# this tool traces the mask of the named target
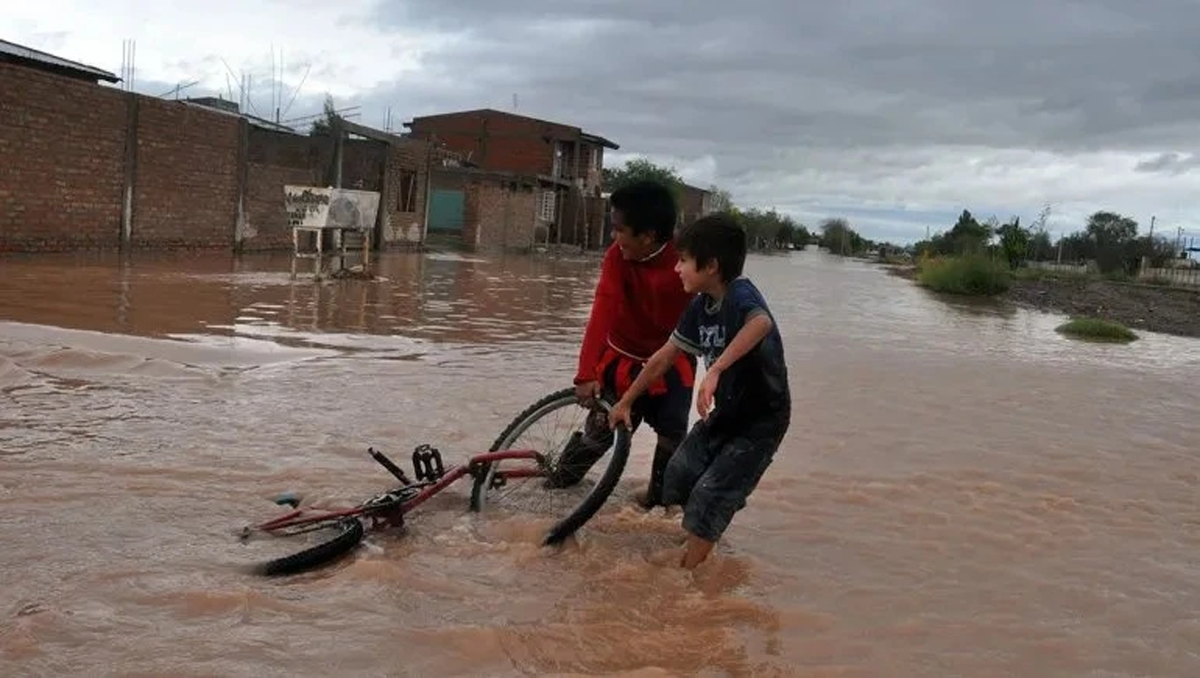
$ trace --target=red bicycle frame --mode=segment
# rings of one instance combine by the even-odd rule
[[[417,494],[393,507],[373,509],[370,501],[353,508],[325,510],[317,510],[296,508],[283,515],[254,526],[254,530],[267,532],[287,527],[297,527],[338,518],[378,513],[386,523],[402,518],[408,513],[464,476],[473,474],[482,465],[508,460],[525,459],[540,461],[543,455],[533,450],[504,450],[473,455],[465,463],[454,466],[439,475],[436,480],[410,482],[394,464],[380,453],[372,449],[369,453],[403,483],[399,489],[423,487]],[[496,471],[496,475],[506,478],[535,477],[544,474],[541,468],[531,466],[527,468]],[[441,455],[434,450],[439,465]]]

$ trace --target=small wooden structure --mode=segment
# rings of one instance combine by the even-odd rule
[[[380,192],[371,191],[287,185],[285,189],[285,199],[293,236],[292,278],[296,277],[299,259],[314,260],[313,275],[318,280],[326,275],[326,260],[336,260],[336,268],[331,267],[327,272],[336,277],[354,270],[346,266],[349,252],[359,252],[362,276],[370,277],[370,256],[372,237],[379,205]],[[315,244],[312,248],[302,247],[311,241]],[[326,249],[326,234],[330,241]]]
[[[313,259],[313,276],[318,281],[325,275],[325,260],[336,260],[336,267],[330,267],[329,271],[335,275],[352,270],[346,266],[348,252],[359,251],[362,275],[370,276],[371,229],[363,229],[334,226],[301,225],[292,227],[294,251],[292,261],[291,276],[294,280],[297,275],[298,262],[302,259]],[[315,247],[312,251],[301,248],[302,235],[312,234]],[[325,235],[331,234],[332,247],[329,251],[324,248]],[[349,241],[358,240],[360,244],[356,245]]]

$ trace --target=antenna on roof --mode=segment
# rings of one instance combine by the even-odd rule
[[[136,41],[133,39],[123,39],[121,73],[122,89],[126,91],[133,91],[136,50]]]
[[[518,110],[518,94],[513,92],[512,97],[512,106],[514,111]]]

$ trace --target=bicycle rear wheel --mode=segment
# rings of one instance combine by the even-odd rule
[[[323,532],[314,545],[291,554],[270,559],[256,564],[253,568],[254,573],[264,576],[275,576],[295,574],[316,568],[331,562],[350,552],[364,539],[365,529],[362,521],[355,517],[346,517],[322,522],[294,531],[286,528],[270,533],[271,538],[282,539],[318,532]]]
[[[506,478],[504,470],[530,469],[530,460],[507,460],[488,464],[475,476],[472,488],[471,509],[482,512],[489,504],[503,505],[515,511],[547,515],[557,519],[543,540],[543,545],[559,544],[573,534],[594,516],[612,493],[624,470],[630,450],[631,435],[623,425],[610,432],[607,425],[607,415],[613,404],[602,399],[589,408],[578,404],[573,387],[551,393],[535,402],[515,417],[496,439],[489,451],[516,449],[534,449],[546,457],[542,473],[535,477]],[[544,431],[552,424],[568,424],[562,432],[539,437],[534,431]]]

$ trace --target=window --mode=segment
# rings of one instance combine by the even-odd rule
[[[548,221],[553,221],[555,216],[555,195],[554,191],[551,190],[542,192],[539,208],[539,218]]]
[[[397,211],[402,212],[416,212],[417,175],[416,172],[411,170],[401,170],[398,175],[398,180],[399,188],[397,198]]]

